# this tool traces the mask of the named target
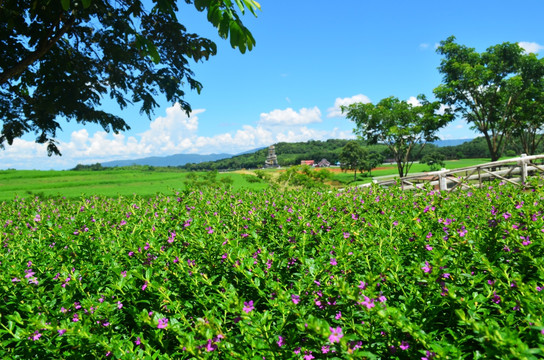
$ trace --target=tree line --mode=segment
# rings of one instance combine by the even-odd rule
[[[338,163],[347,165],[349,161],[342,157],[342,153],[357,153],[350,144],[354,142],[363,149],[363,156],[359,156],[364,160],[370,158],[373,165],[369,170],[364,169],[369,171],[383,162],[394,163],[394,155],[386,145],[370,145],[360,140],[330,139],[325,141],[313,140],[307,142],[287,143],[282,142],[275,144],[276,152],[280,166],[284,167],[300,165],[302,160],[313,160],[317,163],[324,158],[334,165]],[[458,145],[440,147],[432,143],[426,144],[416,144],[410,155],[409,161],[422,161],[426,158],[448,160],[454,160],[468,158],[489,158],[490,154],[484,137],[478,137]],[[263,167],[269,150],[265,148],[248,154],[244,154],[225,159],[210,162],[190,163],[179,167],[191,171],[227,170],[250,169],[259,169]],[[508,156],[517,156],[524,152],[519,142],[515,139],[506,144],[504,154]],[[544,143],[540,142],[540,146],[537,148],[538,152],[544,152]],[[378,162],[372,162],[376,157]]]

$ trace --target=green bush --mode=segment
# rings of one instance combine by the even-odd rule
[[[272,190],[236,192],[206,188],[151,199],[92,197],[70,202],[62,199],[18,198],[0,204],[3,231],[0,255],[0,358],[5,359],[183,359],[196,358],[239,359],[362,358],[373,359],[535,359],[544,357],[544,260],[542,256],[544,237],[543,188],[525,192],[498,182],[480,191],[449,193],[427,190],[412,193],[376,188],[338,192],[303,190],[277,192]]]

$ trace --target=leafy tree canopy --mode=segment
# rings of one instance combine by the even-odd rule
[[[349,141],[343,148],[340,154],[341,169],[345,171],[350,170],[354,170],[354,181],[356,181],[356,177],[357,171],[362,171],[365,157],[368,155],[368,151],[364,148],[360,146],[358,142],[354,141]]]
[[[142,0],[2,0],[0,4],[0,112],[3,125],[0,134],[0,148],[27,133],[35,133],[37,143],[47,143],[48,154],[60,154],[54,139],[59,126],[58,117],[83,123],[98,123],[107,131],[119,132],[130,128],[122,118],[99,109],[103,98],[109,96],[123,108],[130,104],[139,104],[141,112],[150,116],[157,105],[156,96],[162,93],[170,103],[179,102],[186,113],[191,111],[190,105],[184,101],[184,85],[199,92],[202,87],[189,67],[189,60],[202,61],[216,54],[216,45],[210,40],[189,32],[177,17],[179,0],[153,0],[150,9],[146,9]],[[196,9],[207,13],[207,19],[217,28],[221,38],[230,38],[230,44],[242,52],[253,49],[255,41],[249,30],[243,24],[239,16],[248,10],[255,16],[261,5],[253,0],[184,0],[188,4],[193,4]]]
[[[434,90],[435,96],[462,115],[467,122],[484,136],[490,152],[492,161],[498,160],[508,139],[512,133],[528,130],[535,134],[542,129],[542,120],[537,116],[542,112],[534,107],[542,107],[542,103],[534,100],[542,98],[544,67],[544,61],[533,54],[526,54],[518,44],[505,42],[488,48],[485,52],[479,53],[473,49],[455,42],[453,35],[441,43],[436,52],[444,56],[439,69],[443,77],[443,83]]]
[[[355,132],[362,138],[370,144],[384,144],[388,146],[397,164],[398,173],[401,177],[407,175],[413,161],[411,157],[412,150],[417,146],[421,150],[426,142],[437,140],[436,132],[453,118],[448,109],[440,111],[440,102],[429,102],[422,94],[418,98],[420,103],[417,107],[405,101],[401,101],[393,96],[383,99],[375,105],[371,103],[357,103],[341,107],[347,118],[355,122],[356,126]]]

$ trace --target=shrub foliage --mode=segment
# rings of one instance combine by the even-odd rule
[[[542,188],[525,193],[502,183],[478,191],[447,194],[429,189],[413,193],[376,188],[335,193],[305,190],[245,192],[205,189],[151,198],[84,198],[78,201],[15,198],[0,205],[3,225],[0,256],[0,357],[18,359],[40,358],[87,359],[165,359],[204,358],[239,359],[385,358],[398,359],[536,359],[544,355],[543,291],[544,284]]]

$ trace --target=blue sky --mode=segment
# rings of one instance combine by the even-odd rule
[[[209,37],[218,44],[218,55],[205,62],[191,64],[196,77],[205,86],[200,95],[187,89],[187,100],[194,110],[189,118],[174,104],[158,97],[160,106],[151,119],[139,114],[137,105],[120,111],[114,103],[104,102],[104,108],[124,117],[132,129],[119,135],[105,133],[101,127],[61,122],[64,130],[57,135],[63,157],[48,157],[44,146],[35,144],[31,135],[15,141],[13,146],[0,151],[0,168],[33,169],[69,169],[79,163],[86,164],[121,159],[130,159],[186,153],[237,153],[283,141],[291,142],[335,138],[353,138],[353,124],[339,113],[338,106],[356,101],[376,102],[391,95],[406,100],[423,93],[432,99],[432,90],[442,82],[437,68],[442,58],[436,52],[437,44],[451,35],[457,37],[457,42],[484,51],[487,47],[504,42],[518,42],[529,51],[544,55],[544,34],[542,27],[543,1],[462,0],[454,1],[379,1],[347,0],[334,2],[329,0],[260,0],[262,10],[256,19],[249,13],[243,18],[258,42],[253,51],[241,54],[220,38],[203,13],[199,13],[191,6],[182,4],[179,16],[190,32]],[[442,139],[472,138],[477,135],[460,119],[438,132]]]

